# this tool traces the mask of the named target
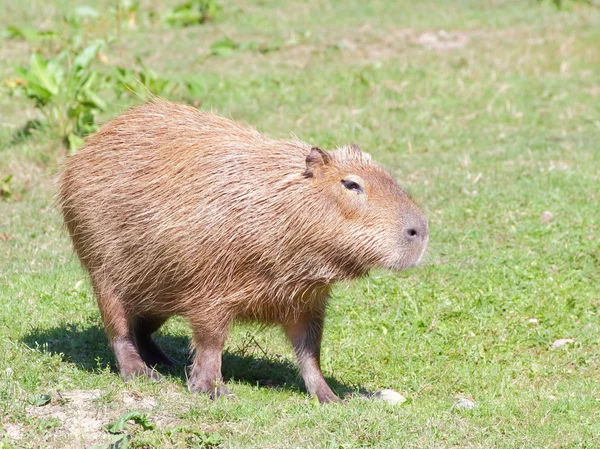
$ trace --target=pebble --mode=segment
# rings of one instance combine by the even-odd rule
[[[544,211],[546,212],[543,212],[540,219],[541,223],[546,224],[550,223],[552,221],[553,217],[553,216],[552,212],[548,211]]]
[[[453,405],[457,408],[465,409],[470,410],[475,406],[475,401],[471,398],[459,398],[459,400]]]
[[[377,392],[372,395],[373,398],[381,399],[390,404],[394,405],[404,403],[407,399],[402,395],[391,389],[384,389]]]
[[[575,341],[575,339],[570,338],[566,338],[564,339],[558,339],[553,342],[551,346],[552,349],[555,349],[560,348],[564,346],[569,343],[574,343]]]

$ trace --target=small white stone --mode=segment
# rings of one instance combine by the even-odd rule
[[[542,214],[540,219],[541,223],[546,224],[550,223],[552,221],[553,217],[553,216],[552,212],[548,211],[544,211]]]
[[[571,338],[567,338],[565,339],[558,339],[553,342],[551,346],[552,349],[555,349],[560,348],[564,346],[569,343],[574,343],[575,341],[576,340]]]
[[[381,399],[390,404],[394,405],[403,403],[407,400],[404,396],[391,389],[384,389],[373,394],[373,397],[376,398]]]
[[[471,398],[461,398],[453,405],[457,408],[460,408],[470,410],[475,406],[475,401]]]
[[[534,324],[539,324],[539,320],[536,318],[530,318],[528,321],[529,323]]]

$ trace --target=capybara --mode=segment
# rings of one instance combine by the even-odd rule
[[[136,375],[156,376],[152,367],[173,362],[150,337],[170,316],[181,315],[191,323],[194,358],[189,377],[189,389],[216,395],[232,395],[222,381],[221,358],[227,333],[234,319],[251,320],[282,325],[293,346],[307,390],[321,402],[338,401],[320,371],[320,348],[326,307],[332,283],[364,276],[372,268],[402,269],[418,264],[428,242],[428,223],[421,210],[390,175],[354,144],[326,151],[298,140],[276,140],[225,118],[162,100],[156,100],[127,112],[104,125],[66,163],[60,179],[59,202],[77,254],[90,275],[104,324],[121,376],[126,380]]]

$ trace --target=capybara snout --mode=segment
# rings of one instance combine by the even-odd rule
[[[194,359],[189,378],[189,388],[216,396],[230,394],[221,377],[221,356],[229,326],[235,319],[246,319],[281,325],[292,343],[307,390],[322,402],[338,400],[321,375],[319,360],[323,325],[330,288],[335,281],[355,279],[373,268],[403,269],[418,263],[428,242],[428,223],[419,208],[390,175],[354,144],[326,151],[297,140],[275,140],[225,118],[161,100],[128,111],[100,128],[66,163],[61,176],[59,197],[64,219],[81,262],[89,272],[104,324],[120,373],[126,379],[136,375],[154,376],[152,366],[172,362],[151,337],[170,316],[181,315],[189,321],[193,332]]]

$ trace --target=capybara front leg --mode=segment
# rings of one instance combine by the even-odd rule
[[[326,403],[339,401],[339,399],[326,383],[320,368],[320,349],[322,336],[324,317],[324,313],[316,313],[314,314],[306,314],[302,316],[295,322],[287,324],[284,327],[294,349],[299,365],[299,369],[305,383],[306,388],[309,393],[317,396],[320,403]]]
[[[221,372],[222,354],[227,332],[228,326],[217,330],[217,328],[208,324],[200,325],[201,326],[192,324],[194,328],[193,342],[195,351],[194,358],[189,377],[188,384],[190,391],[207,393],[211,399],[215,399],[221,396],[233,396],[232,392],[224,385]]]

